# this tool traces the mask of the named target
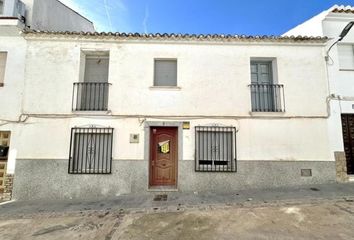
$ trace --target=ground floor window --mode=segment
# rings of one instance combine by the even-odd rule
[[[236,172],[236,128],[232,127],[206,126],[197,126],[195,129],[195,170],[199,172]]]
[[[72,128],[71,133],[71,138],[70,151],[68,172],[71,174],[110,174],[112,169],[112,152],[113,132],[113,128]]]

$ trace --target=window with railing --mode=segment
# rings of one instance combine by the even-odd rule
[[[251,96],[252,112],[284,112],[285,110],[283,84],[275,84],[274,78],[275,76],[273,66],[276,62],[273,60],[258,60],[256,61],[251,61],[251,82],[250,86]]]
[[[195,129],[195,171],[200,172],[236,172],[236,127],[205,126],[197,126]]]
[[[72,128],[71,132],[70,153],[69,160],[68,173],[73,174],[110,174],[112,170],[112,154],[113,132],[113,128]]]
[[[92,52],[84,55],[83,59],[85,68],[84,70],[83,81],[81,82],[74,83],[73,92],[72,111],[107,111],[108,109],[109,85],[108,81],[109,65],[109,52],[98,52],[92,53]]]

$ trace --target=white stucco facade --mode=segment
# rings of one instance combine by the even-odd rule
[[[342,68],[340,61],[353,61],[351,58],[345,59],[340,54],[339,48],[343,46],[354,46],[354,30],[352,29],[344,38],[344,39],[333,46],[329,53],[329,58],[327,62],[328,76],[330,88],[330,94],[328,98],[330,105],[329,132],[331,153],[338,152],[344,152],[341,116],[343,114],[354,114],[354,86],[353,82],[354,76],[354,68]],[[330,38],[326,48],[327,49],[338,39],[341,32],[348,23],[354,20],[354,7],[334,6],[304,23],[285,33],[285,35],[308,34],[315,32],[320,36],[326,36]]]
[[[178,178],[175,190],[185,191],[234,190],[250,188],[322,183],[335,181],[334,151],[343,151],[341,137],[340,113],[352,111],[352,98],[351,71],[338,71],[336,46],[330,53],[333,65],[325,61],[327,40],[323,39],[265,38],[253,37],[247,38],[162,36],[98,34],[28,32],[20,33],[21,24],[13,21],[11,27],[3,26],[6,31],[0,38],[0,51],[9,53],[4,86],[0,88],[0,97],[6,101],[0,101],[0,131],[11,131],[11,137],[8,172],[15,173],[14,199],[46,199],[96,197],[108,197],[123,194],[149,191],[150,157],[150,129],[155,126],[173,126],[178,128]],[[71,130],[77,127],[109,127],[114,129],[112,149],[112,173],[105,175],[94,174],[90,175],[69,174],[68,170],[72,137]],[[235,148],[237,171],[230,173],[197,172],[194,168],[196,161],[196,126],[224,126],[236,128]],[[74,96],[73,83],[83,82],[85,69],[85,54],[103,53],[109,56],[108,81],[109,85],[108,111],[77,111],[73,109]],[[273,83],[281,85],[284,91],[283,111],[257,112],[252,111],[251,91],[251,61],[271,61]],[[154,63],[156,59],[173,59],[177,61],[177,87],[154,87]],[[336,37],[348,19],[339,22],[334,14],[335,24],[330,19],[322,22],[324,27]],[[129,140],[132,134],[139,135],[139,141],[134,143]],[[353,32],[342,42],[353,41]],[[319,16],[315,21],[304,25],[313,27],[318,22]],[[181,127],[186,122],[191,125],[186,130]],[[310,176],[302,175],[304,170],[310,170]],[[298,27],[291,35],[302,33]],[[45,19],[46,14],[36,19]],[[332,36],[324,31],[323,36]]]
[[[232,44],[144,42],[143,41],[129,42],[70,40],[57,40],[38,38],[30,36],[26,37],[28,44],[26,72],[26,84],[23,114],[31,116],[27,130],[29,139],[36,131],[45,134],[37,140],[39,150],[34,152],[31,145],[19,146],[18,158],[41,158],[45,159],[56,158],[65,159],[68,155],[68,141],[71,127],[89,124],[95,124],[115,127],[117,136],[114,151],[114,159],[143,159],[144,142],[129,144],[129,133],[144,134],[141,122],[167,118],[171,120],[191,121],[192,129],[186,132],[183,159],[190,160],[194,159],[193,125],[218,123],[235,126],[238,130],[238,158],[245,160],[333,160],[328,150],[328,139],[326,131],[327,111],[325,99],[328,94],[322,44],[297,44],[238,43]],[[71,112],[73,82],[80,82],[80,55],[86,50],[93,51],[110,51],[109,78],[110,85],[109,112],[91,113]],[[255,57],[272,58],[277,60],[277,76],[279,83],[284,84],[286,108],[285,113],[251,113],[250,78],[250,60]],[[155,58],[175,58],[178,63],[178,87],[170,89],[153,87],[153,62]],[[48,144],[48,139],[57,142]],[[23,132],[22,139],[27,135]],[[291,125],[291,131],[287,131]]]
[[[310,41],[245,40],[233,41],[161,40],[130,39],[103,37],[65,36],[27,32],[24,36],[27,44],[25,79],[21,110],[15,118],[21,115],[24,122],[20,124],[7,124],[0,127],[12,131],[11,150],[16,153],[16,159],[20,160],[20,167],[16,170],[17,182],[15,197],[23,199],[55,197],[60,198],[91,196],[107,196],[148,190],[148,147],[147,124],[156,123],[164,125],[189,122],[191,128],[180,131],[179,182],[176,187],[182,191],[236,189],[334,181],[334,158],[330,151],[327,127],[328,117],[326,98],[329,94],[325,61],[324,40]],[[110,127],[114,129],[112,155],[114,165],[112,176],[81,177],[67,173],[71,128],[89,126]],[[195,159],[195,126],[227,126],[236,128],[236,147],[238,172],[234,173],[195,173],[193,168]],[[96,112],[72,111],[73,84],[83,80],[83,56],[86,52],[109,52],[109,88],[108,111]],[[254,59],[273,60],[273,74],[277,84],[284,84],[285,112],[251,112],[250,63]],[[177,59],[177,87],[166,88],[153,86],[154,72],[154,59]],[[34,195],[28,189],[38,188],[47,181],[52,181],[59,190],[55,193],[43,185],[47,195]],[[302,168],[310,168],[313,173],[313,178],[304,178],[299,175]],[[64,184],[69,181],[78,181],[83,189],[73,188]],[[46,171],[59,171],[61,176],[39,176]],[[37,176],[38,182],[24,173],[27,164],[34,165],[26,170]],[[129,143],[130,134],[139,134],[139,143]],[[22,181],[32,181],[33,187],[23,188]],[[125,175],[141,173],[139,181]],[[102,181],[108,181],[108,187],[98,190]],[[49,168],[48,164],[57,164],[57,170]],[[61,177],[67,180],[60,184]],[[260,166],[268,162],[267,168]],[[37,170],[45,165],[45,170]],[[88,184],[92,180],[95,186]]]

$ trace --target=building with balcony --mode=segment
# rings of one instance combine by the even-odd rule
[[[335,161],[329,147],[328,118],[326,98],[329,94],[326,72],[325,49],[327,38],[254,36],[154,34],[92,33],[37,31],[28,30],[23,34],[27,47],[24,89],[20,111],[12,117],[19,120],[0,127],[12,129],[10,152],[16,153],[16,171],[14,185],[14,199],[46,199],[112,197],[122,194],[162,191],[235,191],[240,189],[259,188],[331,182],[335,181]]]
[[[347,181],[354,180],[354,82],[354,28],[340,41],[334,44],[338,40],[341,33],[348,23],[354,21],[354,7],[346,6],[348,7],[335,5],[329,9],[310,19],[302,24],[284,34],[287,35],[304,35],[315,34],[319,36],[326,36],[330,38],[327,44],[325,57],[328,71],[327,75],[329,80],[329,88],[330,94],[326,97],[329,104],[329,111],[330,115],[329,122],[329,130],[331,154],[335,156],[336,160],[337,178],[340,181]]]
[[[11,180],[15,169],[16,149],[11,150],[12,141],[11,136],[15,128],[15,124],[20,127],[24,119],[21,114],[23,113],[23,97],[25,85],[25,60],[27,44],[21,33],[25,29],[34,29],[63,31],[67,30],[72,31],[94,31],[93,23],[81,15],[56,0],[0,0],[0,100],[0,168],[0,201],[5,190],[6,176]]]

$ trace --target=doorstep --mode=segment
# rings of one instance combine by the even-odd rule
[[[354,175],[348,175],[348,181],[350,182],[354,182]]]
[[[176,186],[153,186],[155,187],[150,187],[146,190],[149,192],[178,192],[178,188],[177,190]]]

